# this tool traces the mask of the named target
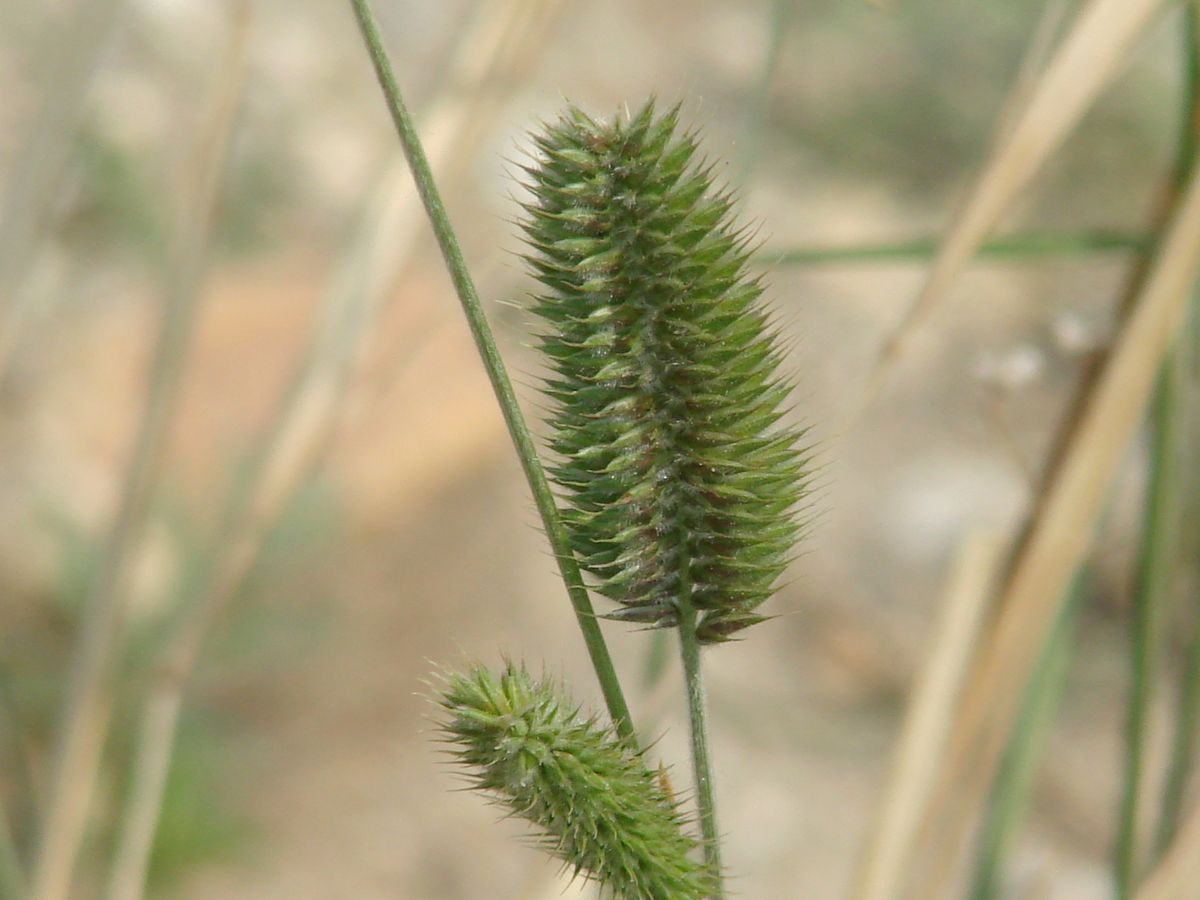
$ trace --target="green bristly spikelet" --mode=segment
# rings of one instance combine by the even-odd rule
[[[563,699],[555,685],[532,677],[523,667],[510,663],[499,677],[484,667],[450,676],[442,695],[443,731],[475,787],[491,794],[500,804],[539,828],[538,843],[580,873],[599,882],[610,897],[652,900],[688,900],[708,897],[713,884],[704,867],[689,856],[698,843],[684,832],[685,822],[673,799],[665,794],[656,772],[647,767],[642,754]]]
[[[801,431],[779,425],[792,385],[779,375],[780,349],[765,308],[759,279],[748,274],[748,237],[732,223],[730,195],[713,188],[710,169],[698,161],[694,136],[676,133],[678,108],[656,118],[652,102],[633,117],[602,124],[573,107],[534,138],[539,158],[528,170],[532,197],[523,226],[532,251],[526,258],[544,289],[532,309],[547,326],[539,341],[551,368],[545,389],[552,402],[551,445],[558,459],[550,471],[569,503],[565,515],[575,552],[599,592],[623,605],[610,617],[657,626],[676,625],[684,601],[701,613],[696,633],[703,643],[717,642],[764,618],[757,611],[772,593],[799,536],[798,508],[806,491],[806,452],[800,447]]]

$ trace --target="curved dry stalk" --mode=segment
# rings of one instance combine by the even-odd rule
[[[86,599],[55,757],[49,803],[42,826],[31,879],[32,900],[62,900],[67,896],[95,784],[111,707],[116,654],[120,645],[130,569],[148,521],[153,494],[165,457],[166,438],[179,391],[212,233],[217,197],[243,86],[246,41],[245,12],[249,5],[242,1],[240,23],[233,30],[229,56],[216,91],[215,102],[204,127],[204,140],[187,172],[184,202],[180,206],[168,271],[163,309],[136,443],[127,468],[117,514],[108,537],[106,551]]]
[[[1059,147],[1119,67],[1130,48],[1163,3],[1159,0],[1091,0],[1053,55],[1040,79],[1029,91],[1027,103],[1011,105],[1021,110],[1003,130],[998,144],[964,204],[957,213],[936,258],[908,312],[884,344],[868,380],[866,405],[886,380],[920,326],[944,299],[948,288],[974,254],[977,247],[1030,178]]]
[[[957,783],[956,800],[966,809],[976,809],[991,780],[1035,660],[1057,615],[1068,584],[1090,546],[1092,532],[1125,449],[1142,419],[1162,360],[1181,325],[1200,261],[1200,181],[1194,175],[1168,227],[1158,256],[1105,365],[1082,405],[1084,412],[1065,446],[1064,454],[1010,570],[999,604],[1000,614],[979,659],[951,738],[952,764],[941,780],[943,795]]]
[[[988,610],[1004,545],[999,536],[989,532],[972,533],[963,544],[947,593],[930,654],[911,695],[873,835],[859,872],[854,896],[860,900],[890,900],[901,895],[922,818],[934,789],[954,711],[969,672],[969,664]]]

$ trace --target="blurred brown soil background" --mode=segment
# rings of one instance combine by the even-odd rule
[[[573,897],[551,862],[513,840],[523,830],[459,787],[431,737],[427,680],[438,666],[510,654],[563,675],[581,698],[596,702],[594,679],[489,388],[432,241],[425,238],[397,281],[343,406],[330,452],[214,640],[188,700],[198,727],[220,734],[195,802],[228,809],[232,840],[156,873],[158,894],[186,899]],[[1010,526],[1021,514],[1083,356],[1106,340],[1125,258],[1112,255],[1035,264],[976,263],[881,397],[850,430],[842,430],[879,342],[914,294],[921,268],[902,263],[770,269],[770,294],[791,341],[798,416],[812,425],[823,463],[812,535],[770,610],[779,618],[708,656],[719,800],[738,897],[843,897],[882,784],[889,748],[956,552],[974,529]],[[744,218],[761,226],[767,267],[772,249],[916,236],[939,228],[986,150],[990,129],[1041,10],[1035,1],[996,4],[835,2],[796,5],[765,93],[758,86],[771,39],[772,3],[567,1],[448,197],[528,415],[538,416],[537,369],[518,302],[531,287],[516,256],[512,172],[528,128],[567,97],[602,115],[651,94],[678,99],[744,196]],[[215,5],[194,0],[137,0],[94,78],[86,116],[25,286],[38,300],[0,389],[0,646],[10,687],[34,721],[52,721],[69,643],[70,541],[98,541],[111,514],[137,413],[159,287],[156,264],[175,178],[224,37]],[[278,399],[377,163],[396,151],[346,5],[262,0],[255,7],[245,100],[170,455],[160,514],[139,562],[135,615],[154,618],[189,557],[185,535],[210,528],[233,470]],[[1112,502],[1065,700],[1040,771],[1031,819],[1016,856],[1020,897],[1099,898],[1116,799],[1122,666],[1116,618],[1127,602],[1139,481],[1131,473]],[[1158,30],[1005,227],[1134,229],[1144,223],[1167,162],[1175,82]],[[0,22],[0,182],[39,107],[42,64],[71,3],[7,0]],[[378,9],[417,110],[434,101],[457,34],[481,3],[379,0]],[[645,687],[652,637],[605,627],[640,723],[653,723],[657,751],[686,782],[686,733],[677,675]]]

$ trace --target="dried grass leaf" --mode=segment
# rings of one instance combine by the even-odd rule
[[[939,252],[913,304],[881,352],[870,380],[873,389],[881,384],[905,350],[917,328],[944,299],[948,289],[1005,210],[1038,169],[1057,150],[1122,63],[1132,45],[1162,4],[1160,0],[1094,0],[1083,10],[1032,88],[1022,77],[1015,90],[1020,93],[1028,92],[1028,102],[1004,129],[991,156],[949,229]]]

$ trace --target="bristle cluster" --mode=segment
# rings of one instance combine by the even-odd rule
[[[700,611],[698,634],[702,642],[720,641],[763,618],[757,610],[773,591],[798,535],[797,509],[805,491],[805,452],[799,448],[800,432],[778,424],[792,385],[778,375],[780,356],[756,278],[747,274],[748,240],[732,223],[730,196],[712,187],[711,171],[696,160],[696,142],[690,134],[676,135],[677,108],[656,119],[652,102],[631,118],[601,124],[573,107],[535,139],[539,164],[529,168],[532,197],[523,226],[533,252],[526,258],[545,290],[532,307],[548,328],[539,338],[552,370],[545,389],[552,401],[552,446],[558,458],[551,472],[570,504],[566,514],[574,549],[599,591],[624,606],[611,617],[660,627],[678,624],[681,601]]]
[[[554,684],[532,678],[524,668],[510,663],[499,677],[484,667],[450,677],[441,701],[446,713],[443,729],[457,757],[472,775],[473,786],[492,793],[504,807],[539,827],[541,845],[581,873],[600,882],[607,896],[651,900],[705,898],[713,884],[704,867],[688,857],[697,842],[686,834],[680,812],[661,787],[658,773],[648,768],[641,754],[560,698]]]

